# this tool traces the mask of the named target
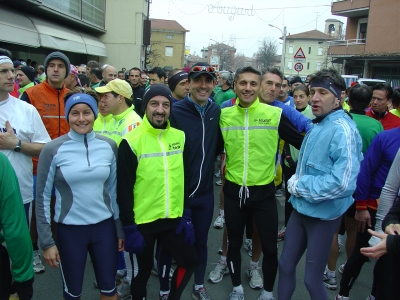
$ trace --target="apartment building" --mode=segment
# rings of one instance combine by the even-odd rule
[[[396,0],[333,0],[331,10],[333,15],[347,17],[347,21],[345,39],[330,42],[328,52],[334,62],[343,64],[344,74],[354,75],[355,74],[365,78],[375,78],[385,80],[395,86],[400,86],[400,31],[398,30],[400,23],[399,15],[400,9],[400,1]]]

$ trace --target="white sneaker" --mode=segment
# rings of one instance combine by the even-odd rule
[[[242,293],[238,293],[240,292],[233,291],[229,296],[229,300],[244,300],[244,294]]]
[[[257,267],[254,269],[247,269],[247,276],[250,278],[249,283],[250,287],[254,289],[259,289],[263,288],[263,279],[260,274]]]
[[[122,300],[123,299],[130,299],[131,297],[131,288],[129,283],[122,282],[122,283],[117,286],[117,289],[118,299]]]
[[[43,273],[45,271],[45,267],[42,262],[40,258],[40,254],[39,250],[35,250],[34,252],[33,250],[33,268],[35,273]]]
[[[225,221],[223,216],[219,215],[216,219],[213,225],[214,227],[215,228],[220,229],[224,228],[224,225]]]
[[[217,262],[215,268],[210,272],[208,280],[214,283],[216,283],[220,282],[223,278],[223,276],[229,273],[229,270],[227,265],[225,261],[219,260],[218,264]]]
[[[345,297],[338,294],[337,296],[336,294],[335,300],[350,300],[350,298],[349,297]]]
[[[249,239],[250,240],[246,239],[244,245],[244,249],[248,251],[248,254],[251,258],[252,256],[252,241],[253,240]]]
[[[346,262],[340,265],[339,264],[338,271],[341,275],[342,273],[343,275],[345,265],[347,261]]]
[[[263,294],[263,293],[262,291],[258,299],[259,300],[273,300],[276,298],[272,297],[269,297],[269,298]]]

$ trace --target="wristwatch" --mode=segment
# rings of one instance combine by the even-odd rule
[[[20,152],[21,150],[21,141],[19,138],[17,146],[14,148],[15,153],[16,152]]]

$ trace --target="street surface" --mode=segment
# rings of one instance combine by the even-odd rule
[[[33,300],[62,300],[62,282],[59,270],[50,267],[46,265],[46,269],[45,273],[35,275],[34,292]],[[370,262],[365,264],[350,294],[351,300],[365,300],[369,294],[372,286],[372,276],[374,261],[372,258]],[[213,263],[218,262],[220,256],[217,252],[221,244],[223,230],[210,227],[209,240],[208,264],[206,272],[206,277],[214,267]],[[209,282],[205,282],[210,297],[214,300],[222,300],[227,299],[232,290],[232,285],[229,275],[225,275],[224,279],[220,283],[216,284]],[[82,295],[82,300],[95,300],[99,299],[99,290],[94,287],[93,283],[95,278],[92,266],[88,257]],[[244,248],[242,251],[242,283],[245,293],[245,299],[252,300],[257,300],[261,290],[254,290],[250,288],[245,271],[248,265],[250,258]],[[303,283],[304,267],[304,255],[297,268],[297,284],[295,292],[292,299],[297,300],[310,299],[306,288]],[[158,277],[151,275],[148,285],[148,299],[157,299],[159,288]],[[284,197],[278,197],[279,228],[284,224]],[[215,205],[213,223],[219,212],[219,186],[215,186],[214,192],[215,196]],[[186,288],[181,299],[186,300],[192,299],[191,297],[192,281]],[[339,254],[338,265],[342,263],[347,259],[344,250]],[[338,291],[328,291],[329,298],[333,299]],[[277,288],[278,280],[275,280],[274,295],[277,300]],[[281,253],[284,241],[278,243],[279,253]],[[341,274],[336,271],[339,289]],[[127,264],[130,266],[129,258],[127,256]]]

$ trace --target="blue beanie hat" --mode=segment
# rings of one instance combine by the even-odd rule
[[[77,104],[86,104],[90,107],[94,114],[95,118],[96,119],[97,119],[98,113],[98,108],[97,101],[91,96],[87,94],[81,93],[71,95],[66,101],[65,106],[65,117],[68,123],[69,121],[69,113],[73,106]]]

